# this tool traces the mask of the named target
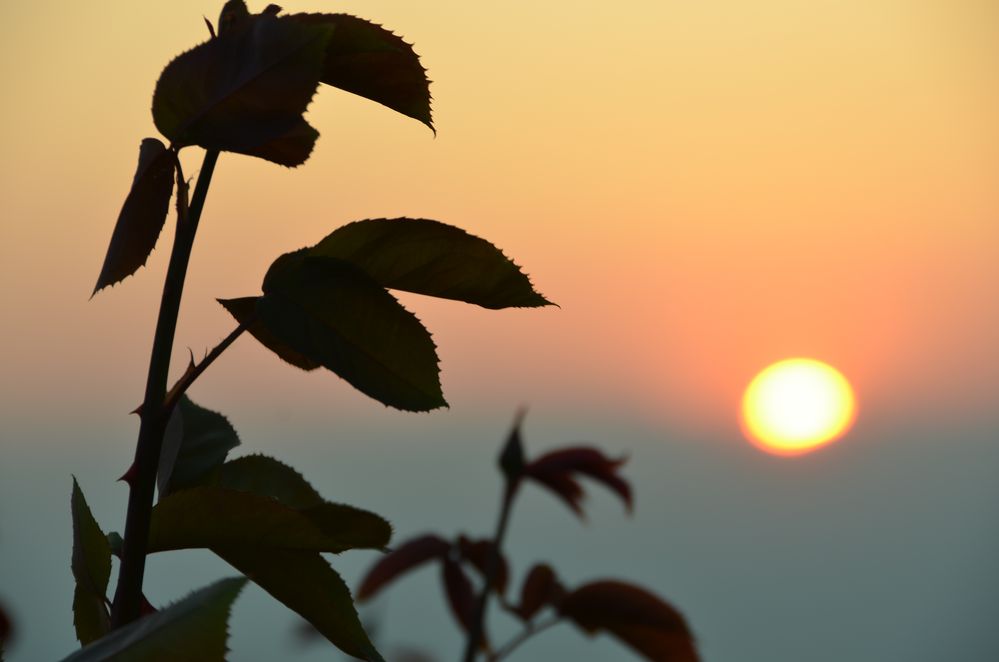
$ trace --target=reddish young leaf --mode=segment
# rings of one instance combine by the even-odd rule
[[[633,505],[631,487],[617,472],[621,465],[625,462],[625,458],[617,460],[611,459],[595,448],[585,447],[573,447],[551,452],[536,459],[525,467],[524,474],[551,490],[565,501],[573,511],[582,516],[580,505],[584,495],[583,491],[573,474],[582,474],[602,483],[620,496],[630,513]]]
[[[461,557],[473,565],[484,578],[486,576],[490,556],[494,547],[492,540],[482,539],[473,541],[462,535],[458,541],[458,547]],[[498,558],[498,566],[494,575],[492,584],[495,591],[501,595],[505,594],[508,582],[509,571],[507,561],[501,552]]]
[[[156,243],[166,219],[173,189],[175,162],[173,153],[159,140],[147,137],[141,144],[138,164],[131,188],[120,211],[101,272],[94,290],[94,294],[108,285],[112,285],[133,274],[145,264]]]
[[[457,562],[445,556],[442,567],[442,579],[449,606],[454,617],[464,631],[468,632],[471,628],[474,617],[476,605],[475,592],[471,582]]]
[[[516,613],[525,621],[532,619],[544,606],[557,604],[564,593],[564,589],[558,581],[553,569],[547,564],[538,564],[531,568],[522,585],[520,603],[516,608]]]
[[[12,637],[13,628],[11,620],[4,610],[2,606],[0,606],[0,649],[4,643],[9,641]]]
[[[450,544],[438,536],[430,534],[409,540],[381,558],[366,574],[355,596],[356,601],[360,602],[370,599],[385,586],[403,574],[410,571],[423,564],[438,558],[445,558],[450,550]]]
[[[559,604],[559,612],[591,635],[604,630],[614,636],[646,658],[655,662],[697,662],[699,658],[693,636],[682,614],[661,599],[639,587],[618,581],[605,580],[587,584],[565,595]]]

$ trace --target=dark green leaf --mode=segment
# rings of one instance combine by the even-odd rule
[[[307,159],[318,134],[306,124],[302,117],[318,85],[332,28],[323,24],[314,24],[268,15],[257,15],[228,26],[223,22],[218,36],[177,57],[164,70],[157,84],[153,101],[153,116],[157,128],[177,146],[199,145],[208,149],[231,151],[260,157],[288,166],[297,166]]]
[[[244,298],[224,300],[218,299],[219,303],[241,324],[248,324],[247,329],[259,342],[272,351],[280,358],[290,364],[307,371],[313,370],[321,366],[320,365],[284,344],[274,336],[260,320],[256,318],[256,307],[259,297],[244,297]]]
[[[110,629],[110,619],[106,603],[106,592],[111,570],[111,551],[107,540],[93,516],[74,477],[71,501],[73,528],[73,545],[71,566],[76,584],[73,601],[74,623],[78,640],[85,645],[105,635]]]
[[[136,271],[145,264],[156,243],[166,219],[174,182],[175,157],[162,142],[153,138],[145,138],[141,144],[138,164],[131,188],[120,211],[101,272],[94,290],[95,294],[104,287],[119,282]]]
[[[358,221],[337,229],[311,249],[310,254],[341,259],[356,265],[384,287],[471,303],[492,309],[512,307],[534,307],[550,305],[549,301],[535,291],[529,279],[518,266],[493,245],[458,228],[432,220],[397,218]]]
[[[264,296],[257,301],[257,314],[271,335],[284,345],[331,370],[362,392],[387,405],[409,411],[425,411],[446,405],[441,392],[436,348],[428,332],[414,315],[404,308],[376,282],[359,269],[341,260],[309,256],[305,250],[278,257],[267,273],[263,284]]]
[[[240,444],[238,435],[225,416],[197,405],[185,395],[180,400],[169,421],[162,447],[157,479],[160,498],[178,490],[200,484],[210,473],[222,465],[229,451]]]
[[[425,71],[411,45],[381,26],[347,14],[296,14],[289,18],[311,25],[325,25],[335,28],[328,44],[322,82],[374,101],[421,122],[433,129],[431,114],[429,83]]]
[[[274,458],[262,455],[250,455],[231,460],[222,466],[213,484],[219,487],[273,497],[285,505],[295,509],[302,509],[322,505],[324,501],[317,491],[309,484],[299,472]]]
[[[345,653],[364,660],[379,662],[383,660],[370,641],[358,617],[348,588],[340,577],[318,553],[280,549],[267,549],[250,546],[215,548],[216,553],[278,600],[307,620],[332,643]]]
[[[337,504],[322,504],[299,511],[283,504],[271,497],[217,487],[199,487],[174,493],[161,500],[153,509],[149,545],[149,552],[193,548],[252,547],[280,548],[338,553],[353,548],[383,549],[391,539],[391,528],[387,522],[373,513]]]
[[[222,580],[192,593],[186,598],[117,630],[66,658],[64,662],[172,662],[180,660],[187,662],[223,662],[226,656],[227,624],[232,604],[246,582],[245,578],[231,578]]]

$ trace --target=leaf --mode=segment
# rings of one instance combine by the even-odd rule
[[[621,582],[608,580],[587,584],[567,594],[560,603],[559,612],[590,634],[602,631],[612,634],[647,659],[656,662],[697,662],[699,658],[693,637],[682,614],[656,596],[636,586]]]
[[[141,142],[138,164],[131,187],[120,212],[115,226],[102,269],[94,289],[94,295],[106,286],[114,284],[133,274],[145,264],[156,243],[166,219],[174,183],[175,155],[161,142],[154,138],[146,138]]]
[[[278,600],[307,620],[333,644],[346,653],[364,660],[383,661],[368,638],[355,610],[349,590],[340,577],[318,553],[280,549],[268,549],[242,545],[237,547],[215,548],[216,553]]]
[[[269,332],[283,344],[334,372],[360,391],[387,405],[409,411],[426,411],[447,405],[441,392],[436,348],[428,332],[414,315],[401,306],[389,293],[357,268],[338,260],[308,256],[303,250],[281,256],[272,265],[263,282],[264,296],[257,301],[257,314]]]
[[[192,593],[185,598],[155,613],[146,616],[114,631],[66,658],[63,662],[172,662],[178,660],[189,662],[224,662],[226,653],[227,623],[232,604],[247,580],[241,578],[228,578],[217,582]]]
[[[301,509],[322,505],[324,501],[317,491],[309,484],[299,472],[275,459],[264,455],[250,455],[231,460],[223,464],[213,482],[215,486],[233,490],[247,492],[275,498],[283,504],[295,509]]]
[[[514,423],[499,458],[499,466],[509,484],[520,480],[525,466],[524,451],[521,430],[523,419],[526,414],[522,409],[517,415]]]
[[[465,632],[470,631],[475,613],[475,593],[470,581],[459,564],[449,558],[444,557],[442,567],[442,579],[448,604],[455,619]],[[485,643],[486,637],[483,632],[481,641]]]
[[[447,541],[436,535],[428,534],[408,540],[378,560],[366,574],[357,593],[358,602],[369,600],[383,588],[403,574],[433,560],[446,558],[451,546]]]
[[[338,553],[351,548],[381,549],[387,546],[391,536],[391,528],[385,520],[372,513],[348,506],[324,504],[299,511],[282,504],[271,497],[217,487],[198,487],[174,493],[161,500],[153,509],[150,529],[149,552],[155,552],[176,549],[238,547],[265,547]]]
[[[461,534],[458,541],[458,550],[462,558],[472,564],[485,579],[489,562],[489,558],[494,546],[491,540],[486,539],[472,540]],[[506,559],[501,553],[498,557],[498,566],[494,574],[492,585],[493,589],[500,595],[504,595],[507,587],[509,572],[508,564]]]
[[[356,221],[337,229],[311,249],[310,254],[341,259],[356,265],[384,287],[475,304],[491,309],[514,307],[536,307],[552,304],[535,291],[529,279],[520,268],[491,243],[452,226],[434,220],[397,218]]]
[[[256,316],[256,305],[260,297],[245,297],[243,298],[224,300],[219,298],[218,302],[241,324],[248,324],[247,329],[259,342],[272,351],[280,358],[290,364],[307,371],[313,370],[321,366],[315,362],[278,340]]]
[[[12,622],[10,618],[2,605],[0,605],[0,656],[2,656],[4,644],[12,639],[12,634],[14,630]]]
[[[238,435],[225,416],[197,405],[185,395],[181,398],[168,423],[162,447],[157,478],[160,499],[178,490],[200,484],[206,476],[223,464],[230,450],[241,444]]]
[[[562,597],[564,590],[559,583],[553,570],[548,564],[537,564],[531,568],[522,585],[520,602],[515,611],[525,621],[531,620],[544,606],[551,604],[556,604]]]
[[[582,474],[601,482],[620,496],[630,513],[633,505],[630,485],[617,474],[618,470],[625,462],[626,458],[615,460],[606,456],[598,449],[586,447],[572,447],[548,453],[534,460],[525,468],[524,475],[552,491],[566,502],[575,513],[582,516],[581,503],[583,496],[583,490],[572,474]]]
[[[381,26],[347,14],[296,14],[288,18],[310,25],[324,25],[333,28],[332,38],[328,42],[321,82],[369,99],[423,123],[433,130],[430,101],[429,82],[425,71],[411,45]]]
[[[106,594],[111,568],[111,551],[107,540],[93,516],[77,482],[74,477],[71,501],[73,528],[73,545],[71,567],[76,582],[73,602],[74,624],[78,640],[85,645],[103,636],[111,630],[110,617],[106,603]]]
[[[207,149],[229,151],[260,157],[290,167],[299,165],[307,159],[318,135],[302,117],[317,87],[322,73],[332,29],[328,25],[307,23],[266,14],[226,22],[224,12],[219,35],[175,58],[162,72],[154,93],[153,116],[156,126],[175,146],[198,145]]]

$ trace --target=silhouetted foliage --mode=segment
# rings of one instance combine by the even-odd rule
[[[308,371],[323,366],[380,403],[405,410],[424,411],[444,406],[436,347],[427,329],[387,291],[393,288],[495,308],[548,306],[519,268],[490,243],[444,223],[422,219],[376,219],[347,224],[311,247],[279,256],[265,275],[260,296],[220,300],[239,325],[198,363],[193,360],[169,389],[169,367],[190,254],[220,151],[245,154],[293,168],[310,157],[319,134],[304,115],[321,83],[365,97],[433,128],[428,78],[413,47],[383,27],[347,14],[284,14],[275,4],[254,15],[242,0],[227,1],[215,27],[206,20],[211,38],[169,61],[156,83],[152,103],[153,122],[170,146],[155,138],[143,139],[133,184],[121,209],[94,293],[125,278],[145,264],[161,233],[175,190],[177,227],[165,281],[143,402],[135,460],[122,478],[131,489],[124,534],[102,532],[74,479],[71,499],[74,529],[72,565],[76,586],[73,604],[77,636],[85,647],[71,659],[223,659],[227,616],[243,580],[222,581],[160,611],[141,592],[148,553],[191,548],[210,549],[302,617],[342,651],[364,660],[381,660],[360,622],[347,586],[322,555],[356,549],[386,550],[392,537],[390,524],[374,513],[326,500],[295,470],[263,454],[227,459],[240,439],[225,416],[197,405],[186,396],[189,388],[234,341],[247,331],[286,362]],[[470,541],[446,566],[455,605],[470,623],[475,596],[459,562],[470,561],[485,573],[489,546]],[[192,193],[178,153],[190,145],[205,149],[204,161]],[[115,599],[107,598],[113,555],[121,559]]]
[[[491,539],[471,539],[461,534],[452,542],[436,534],[425,534],[405,542],[376,562],[365,575],[356,596],[359,601],[369,600],[405,573],[434,560],[440,563],[443,592],[456,623],[467,636],[466,661],[471,662],[482,652],[488,662],[503,659],[530,637],[562,621],[572,622],[589,635],[606,631],[646,659],[656,662],[695,662],[699,660],[693,636],[683,616],[669,604],[639,586],[611,579],[588,583],[574,589],[565,588],[550,565],[543,563],[533,565],[522,581],[518,603],[506,598],[509,565],[501,549],[515,494],[527,478],[555,492],[581,517],[582,489],[573,475],[587,475],[609,486],[632,509],[632,486],[618,473],[625,460],[612,460],[593,447],[571,447],[550,452],[532,461],[526,461],[521,430],[523,413],[517,418],[497,462],[506,482],[497,531]],[[486,629],[486,609],[489,597],[495,593],[505,611],[523,623],[525,630],[497,649],[490,645]],[[478,593],[462,566],[467,565],[480,576]],[[549,620],[538,620],[539,613],[551,612]]]

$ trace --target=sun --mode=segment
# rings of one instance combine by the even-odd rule
[[[838,439],[851,427],[856,415],[856,400],[850,384],[841,373],[829,365],[816,360],[804,358],[792,358],[772,364],[757,375],[746,389],[742,403],[742,427],[748,439],[765,451],[780,455],[796,455],[809,452]]]

